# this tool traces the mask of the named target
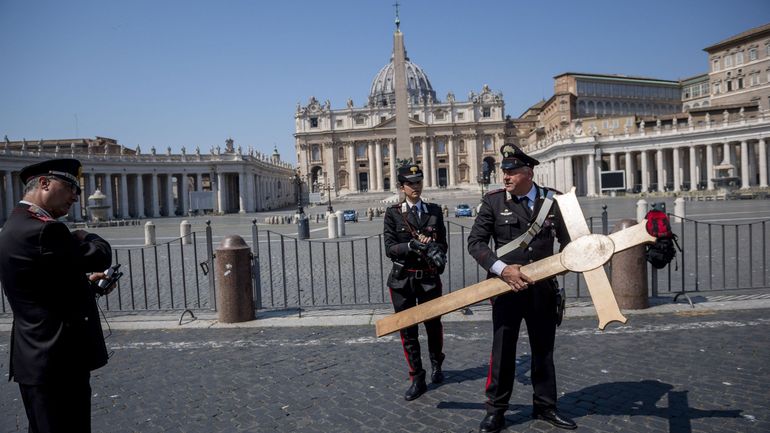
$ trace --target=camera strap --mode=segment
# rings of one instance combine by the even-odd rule
[[[543,202],[535,219],[530,225],[527,231],[523,233],[518,237],[505,245],[497,249],[496,254],[499,258],[518,248],[526,248],[535,236],[539,233],[546,218],[554,202],[554,192],[548,189],[546,193],[544,188],[539,188],[540,192],[540,196]]]
[[[419,237],[413,226],[408,222],[407,215],[411,210],[408,204],[404,201],[401,207],[401,215],[404,221],[412,236],[415,240],[419,241]],[[428,265],[428,272],[435,272],[436,270],[430,263],[426,255],[423,251],[420,251],[419,254],[422,258]],[[424,207],[423,212],[427,211]],[[417,204],[413,205],[417,207]]]

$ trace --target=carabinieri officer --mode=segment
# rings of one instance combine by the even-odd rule
[[[387,208],[384,218],[384,241],[386,254],[394,263],[387,282],[395,313],[442,296],[442,286],[440,275],[444,269],[447,249],[446,230],[441,209],[438,205],[421,200],[423,174],[419,166],[412,164],[398,168],[398,181],[400,189],[404,194],[404,201]],[[405,394],[405,400],[410,401],[422,395],[427,389],[418,338],[418,326],[414,325],[399,331],[412,382]],[[441,383],[443,379],[442,366],[445,356],[443,352],[443,330],[440,317],[424,322],[427,335],[429,355],[432,369],[431,378],[432,383]]]

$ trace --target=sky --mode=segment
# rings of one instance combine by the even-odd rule
[[[183,145],[190,153],[198,145],[203,153],[233,137],[236,145],[270,153],[275,145],[285,161],[296,162],[293,137],[297,102],[306,105],[310,97],[330,101],[333,109],[343,108],[350,97],[358,107],[366,102],[373,77],[391,58],[396,0],[285,0],[272,2],[249,0],[34,0],[0,0],[0,136],[26,140],[109,137],[128,147],[180,151]],[[506,114],[516,118],[532,105],[553,95],[553,76],[565,72],[620,74],[675,80],[707,72],[708,62],[703,48],[751,28],[770,22],[770,0],[701,1],[552,0],[548,1],[498,0],[400,0],[401,26],[409,59],[423,68],[441,101],[450,90],[462,101],[471,91],[478,93],[484,84],[503,93]]]

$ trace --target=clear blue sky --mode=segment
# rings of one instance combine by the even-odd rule
[[[366,100],[373,77],[391,58],[395,0],[305,0],[301,1],[99,0],[0,0],[0,136],[29,140],[102,136],[114,138],[128,147],[188,149],[200,146],[203,152],[232,136],[236,144],[269,152],[275,143],[285,160],[294,162],[294,113],[298,102],[305,104],[310,96],[330,100],[333,108],[342,108],[350,96],[358,107]],[[449,90],[465,101],[469,91],[479,91],[484,83],[504,94],[506,113],[516,118],[529,106],[552,94],[553,76],[566,71],[623,74],[675,80],[706,72],[707,58],[703,48],[745,30],[770,22],[770,0],[696,1],[573,1],[451,1],[401,0],[401,22],[409,58],[424,69],[442,101]]]

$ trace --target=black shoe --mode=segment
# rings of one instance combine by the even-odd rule
[[[444,376],[442,370],[442,366],[445,356],[443,353],[436,359],[431,358],[431,365],[432,369],[431,378],[432,383],[437,384],[441,384],[444,380]]]
[[[427,386],[425,380],[425,372],[417,374],[412,377],[412,383],[406,392],[404,397],[406,401],[411,401],[416,399],[427,391]]]
[[[505,425],[505,419],[503,413],[497,413],[495,414],[487,414],[480,424],[479,433],[496,433],[502,430]]]
[[[555,426],[560,428],[573,430],[577,428],[577,424],[572,420],[558,413],[557,409],[533,409],[532,419],[538,419],[546,421]]]

